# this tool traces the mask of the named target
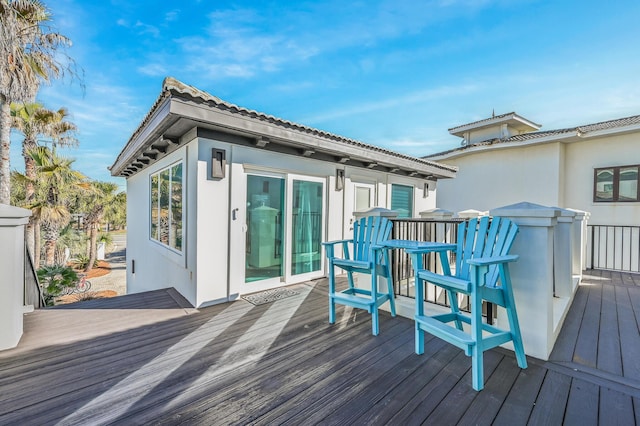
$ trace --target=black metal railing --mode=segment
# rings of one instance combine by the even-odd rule
[[[587,262],[586,269],[601,269],[636,273],[640,273],[640,225],[588,225],[587,232],[587,253],[586,260]]]
[[[43,294],[31,256],[25,241],[24,260],[24,292],[23,301],[24,305],[33,305],[36,310],[45,306]]]
[[[419,241],[438,242],[453,244],[457,243],[457,225],[465,219],[440,220],[408,218],[392,219],[393,224],[392,239],[402,239]],[[414,287],[415,283],[413,269],[409,255],[401,249],[393,249],[391,253],[391,269],[395,295],[415,298]],[[444,306],[450,306],[447,293],[442,289],[432,284],[427,283],[424,293],[424,301]],[[426,268],[437,273],[443,273],[438,253],[431,253],[424,255],[423,261]],[[492,323],[496,313],[491,303],[483,302],[483,314],[488,318],[488,322]],[[458,302],[461,310],[469,312],[470,301],[468,296],[464,296]],[[449,267],[454,274],[456,261],[455,253],[449,252]]]

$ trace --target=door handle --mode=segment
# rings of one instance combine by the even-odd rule
[[[237,213],[239,209],[237,208],[233,209],[232,210],[232,220],[237,220]]]

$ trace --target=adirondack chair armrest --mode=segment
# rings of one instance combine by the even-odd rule
[[[450,251],[455,252],[457,247],[455,244],[435,244],[429,247],[407,248],[405,249],[406,253],[411,254],[423,254],[427,253],[436,252]]]
[[[495,264],[507,263],[516,261],[520,257],[517,255],[505,255],[501,256],[482,258],[475,258],[466,260],[468,264],[476,266],[487,266]]]
[[[324,246],[332,246],[338,244],[347,242],[348,243],[354,241],[350,239],[346,239],[344,240],[339,240],[324,242],[320,243]]]

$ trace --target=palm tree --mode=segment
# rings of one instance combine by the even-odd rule
[[[30,152],[36,164],[37,184],[41,198],[32,209],[41,224],[45,246],[45,265],[53,265],[55,261],[55,248],[61,231],[70,221],[69,201],[74,199],[73,192],[78,191],[86,191],[89,187],[85,176],[70,167],[75,160],[61,157],[53,153],[48,147],[38,147]]]
[[[85,222],[89,231],[89,260],[84,272],[89,272],[93,267],[96,260],[97,248],[97,239],[98,229],[104,218],[106,212],[114,202],[117,196],[116,192],[118,188],[117,184],[108,182],[92,182],[91,186],[93,190],[82,198],[86,203],[86,209]]]
[[[53,78],[58,78],[67,72],[76,75],[75,64],[69,57],[63,54],[65,49],[71,45],[71,41],[66,37],[52,30],[49,24],[51,13],[43,3],[37,0],[0,0],[0,66],[0,203],[10,204],[10,127],[11,123],[10,104],[14,102],[29,102],[33,100],[42,82],[48,82]]]
[[[53,146],[60,145],[74,145],[78,143],[75,135],[76,125],[66,120],[68,113],[65,108],[61,108],[57,111],[47,109],[38,103],[17,104],[13,103],[11,107],[12,127],[20,131],[23,135],[22,152],[25,165],[25,196],[21,204],[27,208],[32,208],[35,198],[35,190],[34,183],[36,178],[35,161],[29,153],[38,146],[38,140],[40,136],[46,136],[50,138]],[[32,215],[26,229],[26,240],[30,253],[35,256],[34,263],[39,267],[39,257],[36,250],[39,240],[34,237],[39,234],[39,224],[37,215]]]
[[[127,204],[126,192],[120,191],[114,198],[113,202],[109,204],[108,208],[105,212],[105,218],[108,232],[114,227],[117,229],[124,227],[126,224],[126,202]]]

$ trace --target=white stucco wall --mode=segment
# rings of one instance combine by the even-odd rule
[[[456,179],[445,179],[438,181],[437,207],[455,212],[470,209],[483,211],[524,201],[550,206],[561,205],[561,196],[559,186],[561,171],[561,153],[564,149],[558,142],[519,148],[495,149],[472,153],[464,156],[443,160],[443,163],[460,167]]]
[[[324,180],[326,193],[324,240],[336,240],[350,237],[349,224],[353,207],[353,180],[370,183],[375,190],[374,205],[390,208],[391,184],[414,186],[414,218],[422,211],[435,207],[435,191],[431,190],[428,197],[423,197],[424,180],[392,175],[299,156],[288,155],[231,143],[233,136],[223,141],[198,137],[193,129],[183,137],[181,148],[127,180],[128,235],[127,250],[127,292],[132,293],[173,287],[196,307],[232,300],[244,293],[261,290],[259,282],[248,285],[244,282],[246,223],[246,190],[247,174],[252,173],[285,176],[292,174]],[[150,222],[150,175],[177,162],[183,161],[184,190],[183,209],[183,252],[177,252],[149,238]],[[227,163],[224,179],[210,178],[212,148],[225,150]],[[336,168],[345,169],[345,184],[342,190],[336,190]],[[135,260],[135,274],[131,267]],[[232,219],[234,209],[236,220]]]
[[[603,167],[633,165],[640,163],[640,134],[631,134],[585,139],[568,143],[557,142],[504,149],[492,149],[471,153],[460,157],[442,160],[446,164],[460,167],[457,178],[438,182],[438,207],[456,212],[467,209],[486,210],[523,201],[527,201],[543,205],[583,210],[591,214],[589,223],[612,225],[638,225],[640,218],[640,203],[594,203],[593,198],[594,169]]]
[[[190,164],[187,160],[190,146],[183,146],[177,150],[141,172],[127,179],[127,294],[173,287],[192,303],[196,305],[195,268],[195,258],[188,255],[195,252],[195,240],[193,233],[196,227],[190,227],[187,222],[195,217],[190,202],[196,199],[194,179],[190,179]],[[183,161],[183,176],[185,176],[183,195],[184,216],[183,229],[183,240],[185,244],[182,252],[178,252],[150,239],[150,175],[179,161]],[[135,261],[135,273],[132,265]]]
[[[612,203],[593,203],[594,168],[616,166],[635,165],[640,163],[640,134],[636,133],[603,138],[598,138],[567,144],[565,165],[566,175],[566,189],[565,202],[567,206],[592,213],[588,223],[603,225],[640,225],[640,203],[636,202]]]

